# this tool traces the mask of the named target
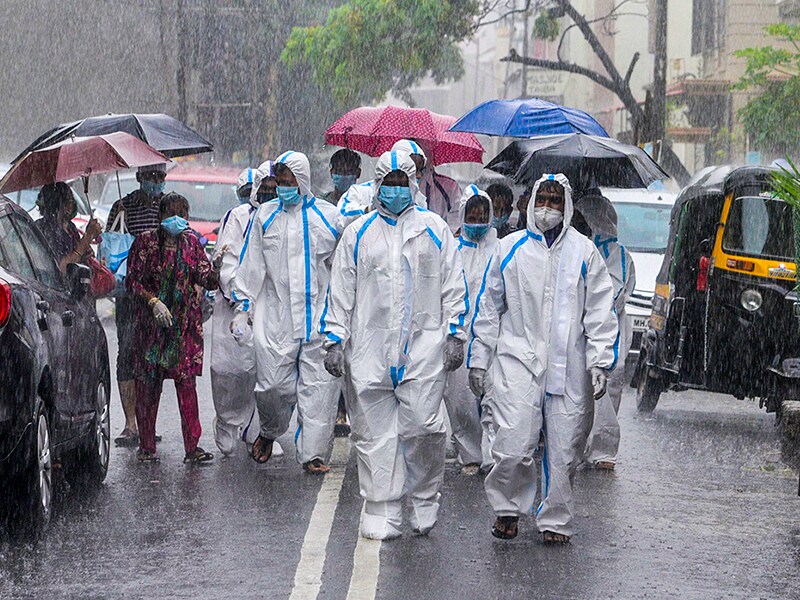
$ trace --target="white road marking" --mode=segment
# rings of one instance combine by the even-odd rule
[[[374,600],[377,590],[380,567],[380,559],[381,541],[365,539],[359,535],[354,555],[353,570],[346,600]]]
[[[330,465],[332,469],[324,478],[318,494],[315,506],[310,519],[301,550],[301,557],[296,570],[294,586],[289,600],[316,600],[321,587],[321,578],[326,556],[326,548],[329,539],[350,453],[350,444],[348,438],[335,438]]]

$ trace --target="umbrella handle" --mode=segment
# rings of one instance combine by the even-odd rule
[[[90,210],[90,216],[94,218],[94,210],[91,204],[89,193],[89,176],[82,176],[83,184],[83,188],[85,199],[86,197],[87,204]]]

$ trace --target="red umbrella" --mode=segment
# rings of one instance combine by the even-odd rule
[[[29,153],[16,163],[0,182],[0,192],[10,192],[38,187],[60,181],[67,181],[100,173],[154,164],[170,162],[170,159],[154,149],[146,143],[127,133],[118,132],[103,135],[86,137],[74,137]]]
[[[325,144],[346,147],[375,157],[391,149],[394,143],[401,139],[411,139],[419,143],[435,165],[457,162],[473,162],[482,163],[484,149],[476,137],[470,133],[452,132],[447,130],[457,121],[455,117],[434,113],[426,109],[406,108],[394,106],[385,107],[361,107],[349,111],[328,128],[325,134]]]

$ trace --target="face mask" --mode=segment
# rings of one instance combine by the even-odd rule
[[[299,187],[281,186],[277,186],[276,190],[277,192],[277,196],[285,205],[297,205],[302,201],[302,197],[299,193]]]
[[[509,219],[509,215],[502,216],[494,216],[492,220],[492,227],[499,229],[506,225]]]
[[[154,197],[163,194],[165,187],[165,182],[163,181],[158,183],[148,180],[142,180],[141,183],[141,190],[152,197]]]
[[[468,238],[475,241],[479,241],[483,239],[487,234],[491,226],[487,224],[464,224],[463,227],[464,232]]]
[[[379,200],[386,208],[390,212],[395,215],[402,213],[412,202],[411,192],[408,187],[400,186],[381,186],[379,190]]]
[[[188,221],[179,216],[176,215],[165,219],[161,223],[161,227],[170,235],[174,237],[179,235],[188,228]]]
[[[353,175],[348,175],[332,174],[332,181],[336,190],[341,193],[346,192],[350,187],[356,183],[356,177]]]
[[[563,221],[564,216],[562,212],[556,209],[548,207],[539,207],[534,209],[535,225],[543,232],[549,231]]]
[[[258,192],[256,196],[256,200],[258,204],[262,204],[270,201],[278,197],[275,191],[269,190],[271,191]]]

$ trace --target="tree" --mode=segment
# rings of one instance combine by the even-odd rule
[[[752,145],[757,149],[778,155],[796,152],[800,144],[800,61],[800,25],[776,24],[765,27],[765,33],[769,36],[783,42],[785,47],[768,46],[741,50],[734,54],[746,60],[746,70],[735,87],[740,90],[755,90],[759,91],[739,110],[738,115],[750,136]]]

